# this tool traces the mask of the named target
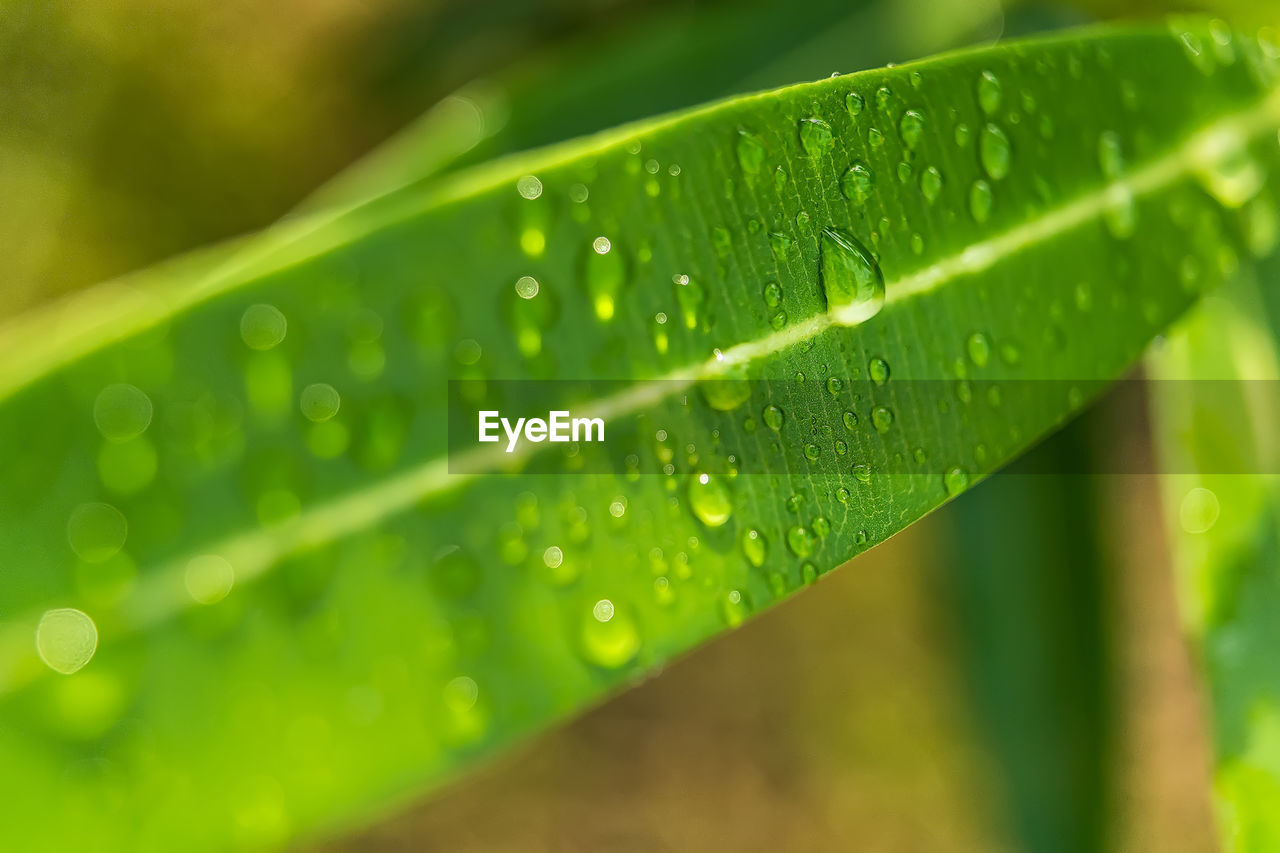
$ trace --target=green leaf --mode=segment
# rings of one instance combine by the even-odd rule
[[[605,696],[898,531],[1052,430],[1234,265],[1223,251],[1238,197],[1266,179],[1280,116],[1272,48],[1194,25],[1078,33],[822,81],[732,100],[461,172],[425,189],[339,212],[304,215],[257,239],[168,266],[0,329],[0,560],[8,581],[0,590],[0,742],[10,834],[24,848],[172,849],[270,844],[357,821],[440,782],[469,763]],[[493,444],[463,448],[448,419],[466,419],[463,403],[522,415],[558,408],[606,415],[613,442],[508,453]]]

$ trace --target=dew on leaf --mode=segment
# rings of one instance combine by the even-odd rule
[[[999,180],[1007,176],[1010,170],[1011,155],[1008,137],[1001,128],[994,124],[988,123],[981,132],[979,142],[979,157],[985,171],[993,180]]]
[[[992,115],[1000,108],[1002,97],[1002,88],[999,80],[992,71],[983,71],[979,77],[977,85],[977,94],[980,107],[985,114]]]
[[[875,385],[883,385],[888,381],[890,373],[890,369],[887,361],[879,357],[873,357],[868,363],[868,374]]]
[[[942,185],[942,177],[940,171],[935,167],[929,166],[922,172],[920,180],[920,186],[922,194],[928,202],[933,203],[938,197],[941,191]]]
[[[907,150],[915,150],[918,146],[923,134],[925,121],[922,114],[915,110],[907,110],[900,119],[899,130],[902,141]]]
[[[820,238],[820,283],[826,300],[828,311],[837,312],[840,322],[851,325],[862,322],[878,313],[885,301],[885,287],[881,270],[869,251],[849,234],[825,227]]]
[[[859,162],[853,164],[842,176],[840,184],[841,192],[848,200],[856,202],[863,202],[869,197],[874,187],[874,180],[872,172],[863,164]]]
[[[721,477],[702,472],[692,477],[689,484],[688,492],[690,507],[696,517],[709,528],[719,527],[728,521],[732,513],[732,504],[728,487]]]
[[[892,410],[883,406],[877,406],[872,411],[872,422],[877,432],[883,435],[888,432],[894,421],[894,416]]]
[[[966,349],[970,359],[977,367],[983,367],[988,363],[990,352],[990,343],[987,337],[981,332],[975,332],[968,337],[966,344]]]
[[[768,549],[766,540],[763,534],[755,528],[747,528],[741,536],[741,546],[744,556],[753,567],[761,567],[765,561]]]
[[[965,490],[968,486],[969,478],[967,472],[958,466],[954,466],[947,469],[944,475],[944,485],[946,492],[949,496],[954,496]]]
[[[786,539],[788,547],[795,556],[803,558],[812,554],[815,545],[813,533],[806,527],[802,525],[794,525],[787,530]]]
[[[634,621],[624,609],[615,605],[610,599],[599,599],[583,619],[581,642],[584,656],[590,662],[598,666],[613,669],[623,666],[632,660],[638,652],[641,644],[639,633]]]
[[[772,430],[776,432],[780,431],[783,425],[785,417],[783,411],[775,405],[770,404],[763,409],[762,414],[762,419],[766,425]]]
[[[811,117],[801,120],[799,128],[799,134],[802,147],[809,156],[816,157],[827,153],[833,148],[833,137],[830,125],[823,120],[815,117]]]
[[[979,179],[972,184],[969,195],[969,211],[976,222],[981,223],[986,222],[990,215],[993,204],[993,195],[991,187],[985,180]]]

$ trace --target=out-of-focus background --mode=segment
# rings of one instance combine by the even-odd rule
[[[1214,850],[1206,712],[1191,651],[1181,637],[1155,481],[1138,476],[1068,477],[1038,473],[1034,457],[779,607],[669,667],[668,671],[421,803],[398,804],[374,827],[322,844],[329,850],[877,850]],[[281,0],[277,3],[19,0],[0,7],[0,240],[5,252],[0,319],[186,250],[265,227],[298,208],[428,179],[433,172],[710,99],[1106,17],[1154,16],[1172,10],[1158,2],[997,3],[993,0],[850,0],[807,4],[616,0],[412,3],[407,0]],[[1129,389],[1107,397],[1089,416],[1035,452],[1087,462],[1099,454],[1149,454],[1141,401]],[[1274,8],[1244,1],[1193,5],[1250,27],[1280,20]],[[345,179],[331,180],[405,128],[408,135]]]

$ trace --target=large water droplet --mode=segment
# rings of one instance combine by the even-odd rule
[[[1005,177],[1009,173],[1011,156],[1009,139],[1003,130],[996,125],[988,123],[981,132],[979,142],[979,151],[980,159],[984,169],[992,179],[999,180]]]
[[[720,526],[727,522],[732,512],[731,499],[727,485],[717,476],[702,472],[691,478],[688,491],[691,509],[697,518],[708,527],[713,528]]]
[[[820,282],[826,299],[828,311],[837,312],[841,323],[854,324],[862,322],[878,313],[885,301],[884,279],[880,269],[868,250],[850,235],[830,228],[823,228],[820,240]]]
[[[776,432],[780,431],[783,425],[785,417],[783,411],[777,406],[770,404],[763,409],[762,415],[762,419],[769,428]]]
[[[802,147],[809,156],[816,157],[827,153],[833,148],[833,137],[830,125],[821,119],[814,117],[801,120],[799,130],[799,134]]]

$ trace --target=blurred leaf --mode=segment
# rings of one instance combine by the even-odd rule
[[[949,554],[941,597],[952,605],[961,626],[962,660],[967,664],[979,723],[1002,770],[1013,824],[1027,852],[1103,850],[1110,788],[1107,758],[1110,754],[1112,705],[1109,687],[1112,671],[1106,619],[1111,592],[1107,579],[1114,567],[1099,539],[1097,479],[1089,476],[1099,437],[1089,417],[1084,415],[949,509]]]
[[[1204,302],[1148,360],[1160,382],[1154,383],[1153,404],[1163,463],[1169,472],[1162,480],[1185,620],[1202,660],[1211,704],[1217,760],[1214,775],[1215,807],[1226,850],[1252,853],[1280,848],[1280,756],[1275,739],[1280,718],[1280,671],[1275,660],[1280,591],[1280,449],[1278,444],[1280,360],[1276,336],[1280,329],[1280,265],[1274,257],[1259,267],[1257,278],[1243,279]],[[1270,256],[1274,249],[1274,225],[1259,230],[1259,222],[1273,222],[1266,199],[1239,211],[1242,228],[1255,252]]]
[[[371,816],[500,747],[605,696],[906,526],[1052,429],[1138,355],[1148,340],[1224,275],[1222,229],[1244,181],[1271,162],[1280,110],[1271,55],[1252,39],[1226,43],[1197,27],[1069,35],[748,96],[460,173],[420,193],[293,220],[247,245],[178,263],[0,329],[0,563],[8,573],[0,594],[0,740],[10,835],[24,849],[262,846]],[[476,421],[447,398],[446,376],[466,402],[525,416],[556,408],[608,412],[611,442],[512,454],[488,445],[445,457]],[[624,455],[654,475],[610,467]]]

